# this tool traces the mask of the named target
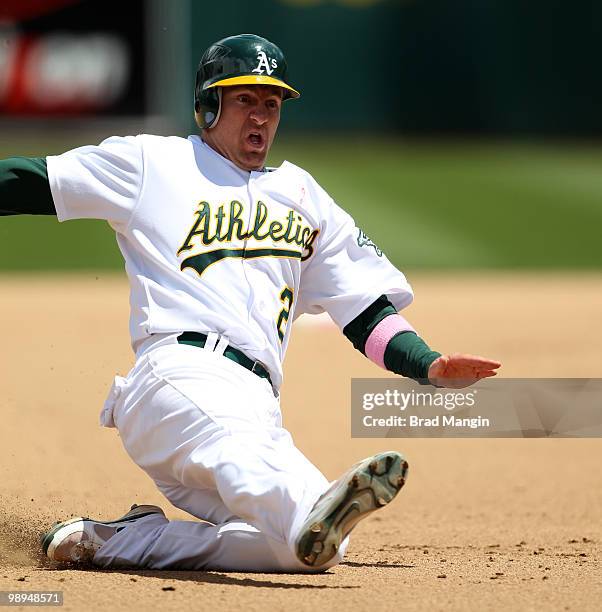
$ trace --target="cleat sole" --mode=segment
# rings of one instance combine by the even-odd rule
[[[297,556],[306,566],[319,567],[327,563],[336,555],[341,543],[359,522],[368,515],[391,502],[407,481],[408,463],[399,453],[392,451],[366,459],[359,463],[340,479],[317,501],[300,533],[297,543]]]

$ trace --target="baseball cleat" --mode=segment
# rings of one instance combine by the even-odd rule
[[[90,563],[98,549],[120,530],[130,525],[139,519],[154,514],[165,515],[162,509],[153,505],[138,505],[134,504],[128,513],[118,519],[105,522],[83,517],[78,517],[62,522],[57,523],[40,538],[43,551],[51,560],[59,562]]]
[[[341,543],[357,524],[361,520],[374,511],[390,503],[405,483],[408,469],[408,464],[400,453],[389,451],[372,456],[356,464],[332,485],[329,490],[318,499],[301,529],[296,548],[297,557],[307,566],[318,567],[328,562],[337,552]]]

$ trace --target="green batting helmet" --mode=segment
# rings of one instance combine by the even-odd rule
[[[196,76],[194,99],[195,119],[201,129],[215,126],[220,116],[221,104],[221,87],[241,85],[273,85],[281,88],[284,100],[299,97],[299,92],[289,85],[286,78],[287,66],[285,56],[278,46],[262,37],[251,34],[241,34],[225,38],[211,45],[204,53],[200,61]]]

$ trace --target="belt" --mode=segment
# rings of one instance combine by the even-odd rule
[[[272,386],[272,382],[268,371],[261,363],[246,356],[243,352],[232,346],[228,345],[224,351],[223,355],[229,359],[239,364],[258,376],[267,380]],[[207,335],[199,332],[183,332],[177,339],[179,344],[186,344],[203,348],[207,340]]]

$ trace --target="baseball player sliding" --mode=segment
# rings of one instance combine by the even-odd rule
[[[321,571],[340,562],[348,545],[348,534],[362,518],[393,500],[405,482],[408,464],[398,452],[383,452],[359,462],[333,484],[297,449],[282,423],[279,396],[284,358],[293,320],[301,314],[327,312],[357,349],[386,370],[441,386],[464,386],[494,374],[500,363],[471,355],[442,355],[431,350],[399,313],[414,297],[406,279],[306,171],[286,161],[276,169],[264,165],[277,130],[283,101],[300,97],[288,81],[285,57],[276,45],[256,35],[231,36],[210,46],[200,60],[195,87],[195,115],[201,133],[187,138],[145,135],[109,138],[97,146],[87,146],[45,158],[10,158],[0,162],[0,206],[3,214],[56,214],[60,222],[81,218],[106,219],[115,231],[131,286],[131,335],[136,364],[126,377],[116,377],[101,414],[101,424],[118,430],[127,453],[151,477],[170,503],[204,521],[169,521],[158,506],[135,506],[120,519],[104,522],[81,517],[56,524],[45,535],[41,546],[50,559],[61,562],[87,562],[104,568],[201,569],[256,571]]]

